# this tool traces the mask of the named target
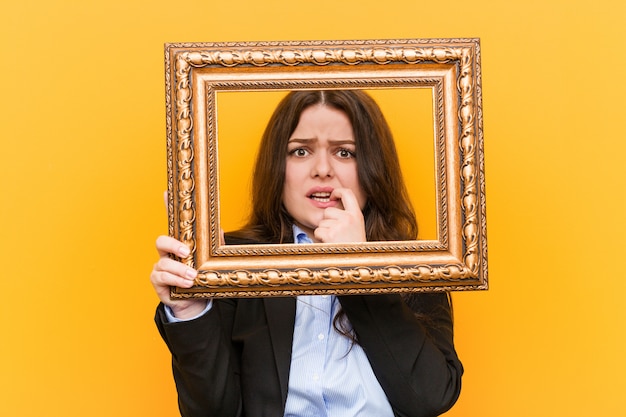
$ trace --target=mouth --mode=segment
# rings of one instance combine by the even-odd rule
[[[308,195],[308,198],[318,202],[325,203],[331,202],[330,198],[331,192],[315,192]]]

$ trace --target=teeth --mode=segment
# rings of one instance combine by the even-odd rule
[[[329,202],[330,200],[330,193],[326,192],[317,192],[310,195],[310,198],[320,202]]]

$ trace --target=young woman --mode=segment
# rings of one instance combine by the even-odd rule
[[[437,416],[449,409],[459,396],[463,369],[454,349],[451,308],[447,294],[328,296],[305,296],[287,298],[191,300],[169,300],[169,286],[191,287],[197,272],[169,257],[171,253],[185,258],[190,250],[172,237],[157,238],[159,257],[150,278],[161,301],[154,319],[173,357],[173,369],[182,416],[300,416],[412,416]],[[363,91],[332,90],[290,92],[276,109],[264,133],[254,171],[252,209],[249,222],[242,230],[226,235],[226,243],[327,243],[416,239],[417,225],[403,182],[392,136],[378,105]]]

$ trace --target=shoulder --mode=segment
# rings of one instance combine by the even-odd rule
[[[435,292],[431,293],[409,293],[401,295],[403,300],[414,312],[429,315],[440,313],[448,314],[451,309],[451,302],[449,293],[445,292]]]

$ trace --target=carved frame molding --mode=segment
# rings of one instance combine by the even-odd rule
[[[165,45],[168,183],[168,233],[192,247],[191,255],[180,261],[200,270],[195,286],[187,290],[172,288],[173,298],[206,297],[247,297],[334,293],[343,294],[418,291],[481,290],[488,288],[480,53],[478,39],[405,39],[400,40],[213,43],[174,43]],[[216,125],[217,119],[216,92],[231,90],[272,90],[350,88],[406,88],[416,86],[433,88],[435,107],[435,147],[439,236],[436,241],[372,242],[356,245],[246,245],[224,246],[219,244],[219,192]]]

